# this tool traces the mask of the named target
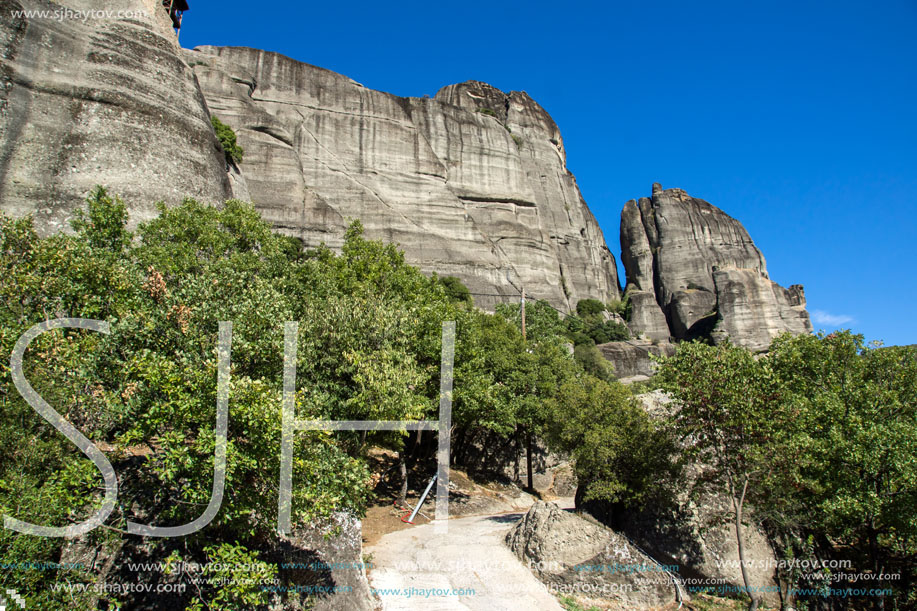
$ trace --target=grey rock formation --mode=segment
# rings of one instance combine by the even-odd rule
[[[560,509],[556,504],[539,501],[532,506],[527,513],[506,536],[506,543],[516,556],[544,582],[555,587],[559,585],[568,592],[585,592],[587,597],[610,599],[629,608],[645,608],[661,606],[676,600],[676,583],[662,565],[639,550],[623,536],[601,525]],[[682,595],[687,599],[687,594],[682,586]]]
[[[751,270],[729,269],[717,269],[713,274],[717,297],[719,322],[712,333],[713,340],[720,341],[728,337],[755,351],[762,351],[767,349],[772,338],[787,330],[796,333],[812,332],[812,327],[805,306],[805,297],[802,285],[791,285],[787,290]]]
[[[764,257],[739,222],[705,201],[691,197],[681,189],[664,189],[654,183],[652,197],[627,202],[622,213],[621,228],[622,261],[625,267],[632,310],[629,326],[634,334],[652,339],[712,337],[717,342],[729,337],[733,342],[755,350],[765,350],[773,338],[785,331],[800,333],[812,331],[800,284],[785,290],[768,278]]]
[[[476,296],[476,304],[487,307],[516,295],[522,286],[535,298],[546,299],[558,308],[571,309],[579,299],[590,297],[606,300],[619,296],[615,262],[565,163],[565,154],[559,130],[548,114],[523,92],[506,93],[476,81],[445,87],[433,98],[403,98],[365,88],[350,78],[272,53],[246,48],[200,47],[187,53],[212,112],[235,129],[246,154],[242,167],[251,200],[274,225],[312,245],[339,246],[348,219],[360,218],[369,237],[399,243],[409,261],[427,272],[457,276],[467,284]]]
[[[624,383],[646,379],[652,376],[655,372],[656,364],[652,359],[653,356],[672,356],[675,350],[673,345],[667,342],[661,342],[653,343],[647,340],[633,339],[634,340],[611,342],[596,346],[605,358],[614,365],[614,376]]]
[[[158,0],[99,1],[95,0],[0,0],[0,180],[0,210],[15,216],[34,214],[37,228],[44,234],[66,229],[73,209],[83,205],[86,195],[96,184],[104,184],[130,202],[132,223],[150,218],[155,214],[154,203],[161,200],[174,205],[187,195],[208,202],[222,202],[231,193],[222,153],[212,129],[204,100],[170,27],[168,16]],[[66,10],[112,11],[112,16],[62,17]],[[61,19],[20,16],[21,10],[59,12]]]
[[[316,590],[324,593],[318,594],[309,607],[298,595],[292,594],[270,606],[277,611],[309,608],[315,611],[370,611],[374,609],[373,598],[367,578],[362,551],[362,522],[347,512],[336,512],[328,519],[319,524],[311,524],[294,532],[291,538],[283,540],[292,546],[285,552],[288,560],[311,568],[299,570],[297,575],[288,574],[283,576],[296,586],[311,585],[319,586]],[[301,556],[303,551],[307,553],[306,557]]]
[[[631,332],[634,336],[657,341],[668,341],[672,334],[669,329],[665,315],[656,300],[655,294],[651,291],[634,289],[627,292],[630,305],[631,314],[627,324]]]
[[[250,201],[279,229],[302,238],[305,244],[338,247],[349,219],[361,219],[369,237],[401,244],[409,261],[427,272],[461,277],[485,309],[517,297],[519,288],[568,312],[583,297],[606,301],[620,297],[615,261],[567,166],[562,138],[552,118],[524,92],[505,93],[476,80],[445,87],[433,98],[403,98],[366,88],[346,77],[272,53],[252,49],[205,47],[182,52],[160,3],[155,0],[66,0],[62,5],[43,0],[0,0],[6,18],[0,27],[0,210],[15,216],[33,213],[40,233],[60,231],[94,185],[103,184],[129,202],[132,224],[151,218],[157,200],[173,204],[188,196],[214,204],[232,195]],[[704,201],[655,185],[652,197],[628,202],[622,214],[621,240],[632,308],[629,324],[634,334],[652,340],[683,339],[697,336],[728,337],[758,351],[783,329],[800,332],[811,330],[801,286],[784,290],[768,280],[764,259],[740,223]],[[211,111],[235,129],[246,152],[241,169],[228,171],[208,118]],[[26,19],[18,10],[112,10],[102,18]]]

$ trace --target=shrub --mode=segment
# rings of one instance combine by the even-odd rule
[[[574,358],[586,372],[601,380],[608,381],[614,379],[614,368],[612,364],[604,358],[599,350],[592,342],[576,345],[574,349]]]
[[[579,331],[570,333],[569,338],[573,342],[574,346],[587,345],[595,345],[595,341],[588,335],[585,332]]]
[[[606,306],[606,311],[616,314],[624,318],[627,310],[627,300],[626,298],[622,300],[613,300],[609,302]]]
[[[458,278],[451,276],[447,276],[438,278],[439,283],[444,289],[448,298],[454,302],[465,303],[469,305],[473,305],[473,300],[469,289]]]
[[[71,225],[76,232],[84,233],[91,248],[120,252],[130,243],[132,235],[125,228],[128,217],[125,204],[120,198],[109,196],[105,188],[98,185],[91,193],[87,200],[87,210],[76,210]]]
[[[587,333],[594,341],[597,345],[613,341],[623,341],[630,338],[629,329],[624,325],[614,321],[605,321],[600,323],[597,323],[590,327]]]
[[[605,306],[601,301],[594,299],[585,299],[580,301],[577,303],[576,310],[578,315],[584,318],[600,315],[601,313],[605,311]]]
[[[580,484],[577,494],[577,503],[595,501],[635,506],[646,502],[662,492],[663,485],[673,476],[676,466],[672,459],[676,449],[666,429],[653,422],[637,403],[627,388],[615,380],[607,382],[588,375],[565,379],[558,391],[559,401],[552,412],[553,418],[548,428],[548,439],[552,446],[571,455],[575,462],[575,471]]]
[[[235,133],[232,128],[220,121],[216,116],[211,116],[211,123],[218,138],[225,155],[227,164],[238,164],[242,162],[244,151],[242,147],[237,144],[237,138]]]

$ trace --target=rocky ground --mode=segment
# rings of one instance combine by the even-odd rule
[[[384,534],[411,528],[411,524],[405,523],[432,475],[416,464],[408,471],[409,485],[408,494],[403,505],[397,499],[400,488],[400,480],[397,474],[397,453],[375,447],[370,453],[373,472],[378,474],[374,500],[368,509],[363,522],[363,543],[367,546],[374,545]],[[475,475],[471,478],[463,469],[451,468],[450,473],[450,516],[455,517],[474,515],[492,515],[518,511],[526,511],[537,499],[504,477]],[[433,491],[413,521],[416,526],[431,523],[434,513]],[[545,498],[555,498],[548,492],[544,492]]]

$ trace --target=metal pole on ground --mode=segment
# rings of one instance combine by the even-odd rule
[[[414,520],[421,507],[429,493],[433,485],[437,478],[437,475],[434,475],[422,495],[408,520],[409,523],[413,523]]]

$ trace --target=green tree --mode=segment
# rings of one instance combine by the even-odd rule
[[[121,253],[130,243],[132,236],[126,229],[128,216],[124,202],[119,198],[109,196],[106,189],[101,186],[96,186],[88,197],[86,211],[79,209],[74,212],[74,218],[71,222],[73,229],[85,236],[85,240],[91,248],[107,250],[113,253]]]
[[[549,415],[545,430],[551,446],[572,456],[580,486],[577,493],[578,503],[598,501],[634,508],[651,501],[663,492],[661,485],[676,474],[675,447],[671,435],[664,425],[651,420],[625,386],[614,380],[604,381],[586,374],[566,375],[546,411]]]
[[[727,492],[733,499],[732,518],[740,534],[742,510],[746,500],[755,506],[755,518],[764,522],[788,555],[840,556],[856,561],[855,566],[875,575],[900,573],[902,578],[875,585],[893,589],[895,604],[906,606],[916,602],[913,592],[917,551],[917,463],[913,449],[917,446],[917,352],[913,347],[866,346],[861,336],[844,331],[826,335],[784,335],[774,340],[767,355],[756,359],[746,350],[727,344],[715,347],[695,343],[681,344],[673,358],[665,359],[656,378],[682,405],[674,423],[682,439],[690,441],[686,453],[696,462],[712,469],[698,484]],[[855,582],[814,581],[790,571],[783,576],[792,588],[800,578],[806,588],[854,587]],[[868,603],[877,608],[885,608],[884,596]],[[743,556],[742,537],[738,535],[739,552]]]
[[[613,341],[621,341],[629,339],[630,335],[626,326],[613,320],[594,322],[586,332],[591,339],[597,344],[601,344]]]
[[[557,342],[565,331],[565,324],[558,311],[545,300],[526,301],[526,337],[528,341],[535,343],[546,341]],[[511,304],[501,303],[496,308],[496,314],[508,321],[518,328],[521,328],[521,309],[519,304]]]
[[[577,314],[585,319],[587,318],[599,316],[605,311],[606,307],[601,301],[594,299],[579,300],[576,306],[576,310]]]
[[[473,301],[472,296],[468,288],[458,278],[451,276],[439,277],[439,281],[450,300],[469,305],[473,305]]]
[[[614,367],[602,354],[593,343],[576,345],[574,349],[574,358],[585,371],[596,378],[608,382],[614,380]]]
[[[706,472],[696,480],[696,485],[724,493],[731,502],[730,516],[735,528],[743,582],[750,599],[749,610],[754,611],[760,604],[759,584],[752,584],[747,569],[744,534],[746,501],[766,496],[768,490],[765,484],[773,462],[782,450],[776,440],[788,420],[785,406],[779,402],[779,394],[774,392],[775,379],[766,363],[758,360],[746,349],[727,343],[717,346],[692,342],[680,344],[674,356],[663,360],[657,375],[662,387],[678,401],[680,407],[674,420],[676,433],[685,445],[687,454],[695,463],[706,466]]]
[[[444,288],[406,264],[396,248],[363,239],[358,223],[350,227],[341,256],[324,249],[303,253],[295,242],[272,231],[251,206],[234,200],[216,208],[188,200],[138,228],[136,243],[127,238],[123,203],[97,189],[75,234],[38,238],[28,219],[16,221],[0,216],[2,306],[0,315],[0,508],[5,513],[42,524],[61,525],[87,515],[98,501],[99,476],[94,466],[34,412],[12,388],[8,365],[13,344],[34,322],[65,316],[108,320],[111,334],[59,330],[40,336],[26,353],[26,374],[38,392],[87,435],[114,448],[110,455],[120,480],[120,503],[108,523],[119,529],[138,513],[158,525],[182,524],[196,518],[211,496],[216,394],[216,331],[219,320],[234,321],[226,495],[214,522],[186,541],[190,555],[204,559],[206,546],[233,542],[255,551],[275,534],[284,320],[300,321],[297,417],[412,419],[431,415],[437,400],[440,322],[455,318]],[[368,496],[369,474],[363,457],[364,441],[348,433],[298,432],[294,438],[293,527],[343,509],[361,515]],[[14,536],[6,530],[0,532],[0,554],[5,562],[57,560],[61,541]],[[36,593],[35,606],[58,608],[64,594],[47,590],[47,575],[21,571],[3,575],[3,584]],[[397,434],[378,433],[377,443],[398,444]],[[205,599],[222,600],[234,593],[204,592]],[[117,531],[99,530],[92,537],[118,537]],[[94,577],[73,572],[73,578],[90,583]],[[166,547],[153,543],[152,554],[165,554]]]
[[[788,426],[793,444],[788,444],[784,454],[790,458],[782,471],[780,509],[785,528],[816,534],[818,542],[833,541],[832,548],[820,550],[835,555],[839,549],[850,550],[862,568],[867,568],[874,574],[901,572],[904,579],[875,586],[896,588],[902,603],[915,604],[913,589],[917,552],[917,372],[917,348],[866,346],[862,336],[843,331],[826,335],[782,336],[774,341],[767,359],[782,383],[784,400],[794,415]]]

